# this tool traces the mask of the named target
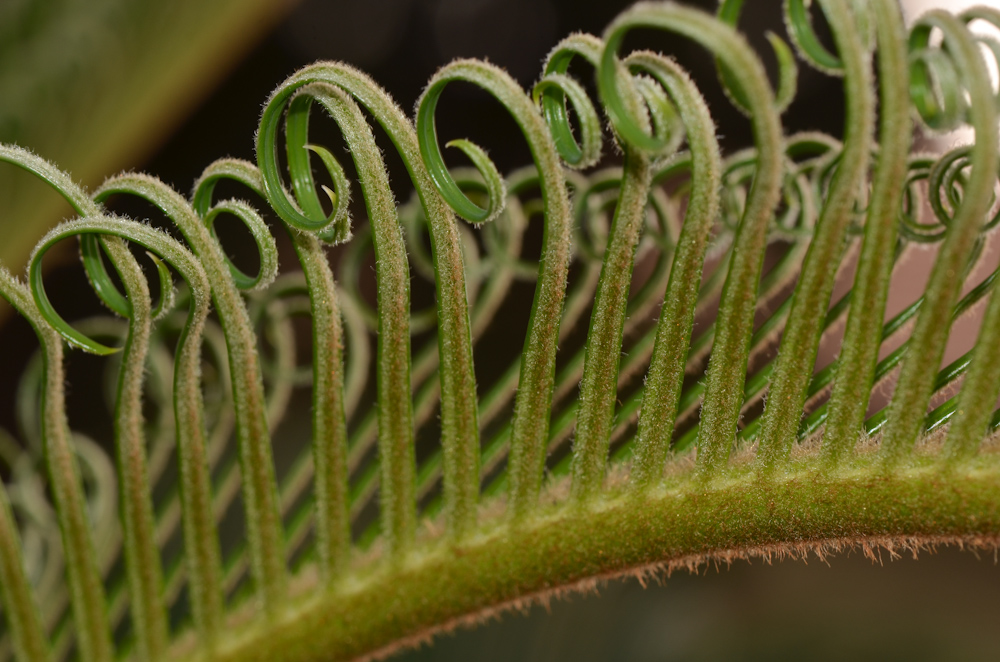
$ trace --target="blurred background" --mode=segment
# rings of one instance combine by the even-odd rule
[[[206,165],[222,155],[251,159],[259,113],[269,93],[297,68],[319,59],[344,60],[367,72],[409,112],[432,72],[455,57],[481,57],[506,68],[525,88],[537,79],[547,51],[574,30],[598,34],[630,2],[565,0],[279,0],[175,0],[0,0],[0,141],[20,144],[51,160],[89,188],[122,169],[146,170],[186,193]],[[635,581],[611,582],[597,596],[576,596],[435,639],[434,645],[399,656],[411,660],[614,660],[761,659],[1000,659],[1000,574],[995,557],[943,550],[914,561],[883,556],[877,565],[855,553],[821,562],[741,563],[693,577],[683,573],[643,590]],[[465,136],[487,148],[502,173],[530,162],[527,147],[498,103],[470,86],[450,85],[437,114],[441,141]],[[0,263],[20,272],[32,246],[45,229],[69,212],[52,192],[11,167],[0,168]],[[686,42],[640,32],[626,46],[649,46],[675,56],[694,76],[709,102],[726,152],[750,145],[747,121],[722,96],[711,59]],[[787,132],[816,128],[839,136],[842,99],[839,82],[801,66],[798,97],[784,117]],[[33,341],[28,327],[0,312],[0,427],[14,429],[14,391]],[[70,319],[97,309],[70,247],[48,261],[53,302]],[[755,0],[745,8],[741,26],[774,75],[766,30],[784,34],[779,0]],[[385,150],[397,197],[405,201],[410,187],[383,134],[375,133]],[[910,3],[911,14],[930,3]],[[962,3],[942,1],[953,10]]]

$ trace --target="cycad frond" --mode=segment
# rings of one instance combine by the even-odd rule
[[[834,53],[819,44],[802,0],[786,1],[789,33],[807,64],[843,77],[846,101],[844,141],[819,133],[784,134],[779,116],[794,95],[795,63],[785,42],[772,39],[780,67],[778,91],[736,28],[740,2],[724,1],[717,17],[673,3],[635,5],[598,37],[574,34],[554,48],[531,95],[493,64],[456,60],[433,76],[411,122],[376,82],[345,64],[320,62],[293,74],[268,99],[257,136],[257,164],[225,158],[208,166],[188,200],[149,175],[120,174],[89,195],[55,167],[17,146],[0,146],[0,159],[34,173],[69,201],[79,217],[51,231],[36,248],[25,284],[0,267],[0,292],[34,328],[42,346],[20,389],[21,443],[0,429],[0,454],[9,470],[0,510],[0,596],[7,624],[2,645],[22,660],[85,659],[318,660],[376,656],[452,623],[597,578],[762,553],[953,542],[996,547],[1000,531],[1000,465],[990,435],[1000,423],[1000,299],[991,296],[996,271],[976,282],[997,217],[998,112],[983,54],[1000,52],[966,25],[978,19],[1000,28],[1000,11],[930,12],[906,32],[894,3],[819,2],[834,37]],[[535,163],[502,178],[481,146],[453,140],[476,169],[451,171],[444,165],[434,120],[437,101],[451,82],[476,85],[497,99],[523,133]],[[755,147],[722,157],[706,102],[682,67],[654,52],[619,53],[629,31],[650,28],[691,39],[708,49],[729,97],[752,121]],[[107,356],[115,461],[68,425],[65,403],[63,342]],[[84,268],[98,298],[120,318],[64,322],[47,296],[41,266],[46,251],[68,237],[79,237]],[[922,297],[884,322],[892,266],[913,245],[937,242],[939,254]],[[971,125],[976,141],[941,155],[911,154],[912,112],[934,130]],[[214,223],[233,216],[247,227],[259,251],[259,274],[241,272],[219,242]],[[940,371],[951,320],[985,301],[984,325],[973,350]],[[387,134],[413,182],[413,198],[397,205],[369,119]],[[343,136],[351,165],[309,140],[311,111],[322,108]],[[161,211],[173,232],[112,215],[108,202],[135,196]],[[482,369],[516,325],[518,299],[532,298],[522,351]],[[821,338],[846,319],[839,359],[815,371]],[[603,143],[600,115],[608,117],[622,165],[596,169]],[[871,389],[899,371],[892,402],[866,418]],[[854,287],[830,305],[838,274],[851,253],[859,255]],[[596,71],[599,105],[568,72],[574,59]],[[356,173],[369,222],[351,225],[349,171]],[[309,443],[293,430],[303,428],[299,387],[310,388]],[[152,255],[156,297],[129,243]],[[278,270],[279,244],[291,246],[302,270]],[[532,223],[541,223],[538,263],[525,258]],[[336,281],[323,244],[344,244]],[[879,361],[881,347],[911,326],[909,338]],[[294,329],[299,316],[312,321],[308,340]],[[219,535],[242,522],[245,542]],[[248,198],[218,200],[218,185]],[[310,365],[297,365],[301,346],[311,353]],[[285,228],[272,236],[266,217]]]

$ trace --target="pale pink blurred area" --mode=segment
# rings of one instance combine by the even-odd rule
[[[920,296],[933,266],[938,244],[922,245],[911,243],[894,271],[885,318],[890,319]],[[972,348],[979,331],[985,300],[953,323],[942,366],[947,365]],[[918,125],[914,137],[913,150],[941,154],[959,146],[974,142],[974,131],[967,127],[944,133],[934,133]],[[924,12],[939,8],[954,13],[976,6],[1000,7],[1000,0],[903,0],[902,6],[907,26],[912,25]],[[1000,260],[1000,240],[995,232],[987,237],[983,255],[967,279],[963,294],[994,270]],[[886,405],[892,393],[892,380],[876,390],[869,409],[871,414]],[[977,34],[1000,36],[997,30],[983,21],[974,21],[969,27]],[[962,383],[957,379],[953,386],[935,396],[931,406],[936,406],[955,393]],[[884,344],[881,355],[883,357],[898,347],[906,335],[902,336]],[[996,61],[988,55],[985,59],[995,86],[998,80]],[[929,222],[933,215],[926,205],[922,212]]]
[[[1000,7],[1000,3],[995,0],[902,0],[901,4],[905,20],[909,24],[922,13],[931,9],[940,8],[956,13],[968,8],[976,6],[987,6]]]

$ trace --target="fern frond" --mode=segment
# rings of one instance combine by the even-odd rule
[[[19,440],[0,429],[5,482],[0,497],[0,659],[66,659],[320,660],[377,657],[452,624],[600,578],[751,555],[879,545],[1000,545],[1000,456],[991,435],[1000,425],[1000,302],[992,295],[997,269],[978,281],[997,222],[998,113],[985,59],[1000,50],[967,27],[978,20],[1000,28],[1000,11],[929,12],[907,32],[893,1],[820,0],[835,48],[819,43],[804,0],[785,2],[790,38],[805,64],[843,78],[846,102],[843,141],[814,131],[785,135],[780,119],[795,90],[792,48],[772,36],[779,67],[777,91],[739,30],[740,1],[725,0],[717,16],[669,2],[637,4],[613,21],[602,37],[574,34],[555,46],[530,93],[495,65],[473,60],[454,61],[432,76],[411,121],[373,80],[345,64],[320,62],[291,75],[267,100],[257,136],[257,163],[224,158],[207,166],[188,200],[152,176],[119,174],[90,195],[57,168],[18,146],[0,146],[0,158],[50,183],[79,214],[42,238],[24,283],[0,267],[0,292],[31,325],[41,345],[18,390]],[[503,106],[524,136],[534,163],[502,177],[482,146],[451,140],[475,168],[448,168],[437,139],[436,108],[452,85],[476,85]],[[707,49],[729,99],[751,119],[755,146],[724,157],[698,84],[675,62],[653,51],[620,52],[631,31],[650,29],[693,40]],[[69,427],[63,344],[103,358],[112,433],[104,448]],[[46,251],[67,238],[78,238],[85,275],[112,315],[66,322],[49,297],[42,266]],[[883,319],[894,264],[917,244],[937,244],[936,263],[921,296],[890,320]],[[930,129],[973,128],[976,142],[939,154],[909,153],[914,114]],[[260,261],[256,275],[238,267],[214,229],[221,217],[235,217],[250,233]],[[941,369],[952,321],[977,305],[986,309],[974,349]],[[401,157],[415,192],[401,204],[394,197],[372,119]],[[167,231],[111,213],[123,195],[155,207]],[[333,122],[351,160],[310,138],[313,122]],[[842,321],[847,327],[837,360],[818,368],[818,345]],[[891,403],[865,418],[873,390],[899,372]],[[855,254],[858,272],[848,293],[831,302],[834,286]],[[368,223],[351,222],[351,185],[356,176]],[[582,66],[596,74],[598,99],[573,75]],[[287,248],[302,268],[279,270],[278,255]],[[597,167],[609,139],[622,157]],[[46,552],[37,558],[22,551],[21,539]],[[335,268],[326,250],[341,245]]]

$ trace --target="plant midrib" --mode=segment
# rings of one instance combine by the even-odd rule
[[[201,650],[194,660],[248,662],[253,660],[294,662],[380,657],[459,624],[479,622],[492,613],[615,576],[657,573],[752,556],[803,555],[856,546],[915,550],[926,545],[949,544],[996,549],[1000,543],[1000,470],[993,453],[984,453],[974,462],[943,473],[935,455],[919,457],[907,466],[884,472],[875,459],[862,455],[831,473],[813,456],[792,464],[787,471],[766,479],[747,466],[736,467],[707,484],[687,473],[656,488],[635,491],[623,486],[587,503],[571,502],[544,507],[522,521],[500,518],[488,522],[465,539],[434,538],[421,542],[401,559],[370,562],[324,592],[299,594],[269,618],[243,622],[211,650]],[[566,491],[562,479],[550,485],[552,492]],[[183,658],[195,652],[178,648],[173,652]]]

